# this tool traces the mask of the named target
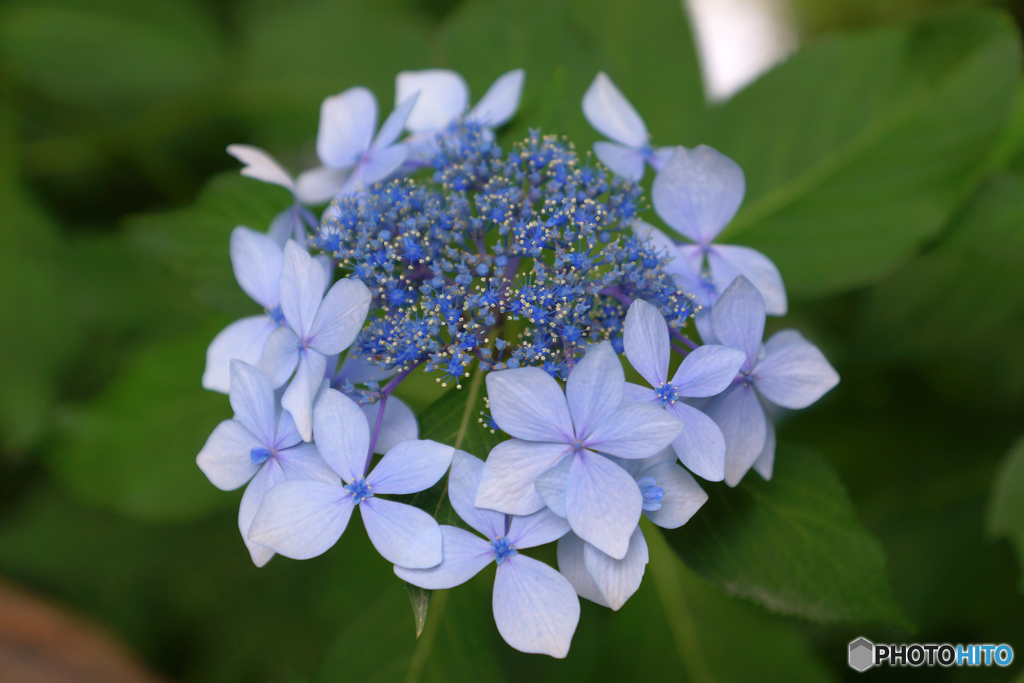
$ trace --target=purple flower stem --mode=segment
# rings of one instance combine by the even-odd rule
[[[421,363],[417,363],[403,370],[388,382],[381,391],[380,406],[375,422],[374,428],[371,436],[366,461],[364,467],[364,477],[368,474],[374,452],[376,442],[381,428],[387,400],[396,387]]]
[[[610,296],[614,298],[627,308],[627,310],[634,300],[630,297],[617,286],[615,286],[602,288],[598,293],[600,295]]]
[[[685,357],[690,351],[690,349],[685,349],[678,345],[679,344],[672,343],[670,348],[676,352]]]
[[[692,350],[697,349],[700,345],[695,342],[688,337],[675,330],[670,327],[669,330],[671,335],[686,345]]]

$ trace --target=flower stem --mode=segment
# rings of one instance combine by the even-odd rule
[[[675,330],[670,327],[669,329],[671,336],[675,337],[675,338],[688,346],[692,350],[694,350],[700,346],[700,345],[692,340],[688,337]]]
[[[380,393],[381,397],[379,401],[379,410],[376,417],[374,428],[372,432],[364,468],[364,477],[368,474],[375,448],[376,442],[379,436],[387,401],[391,394],[397,387],[422,361],[420,361],[401,371],[384,386]]]

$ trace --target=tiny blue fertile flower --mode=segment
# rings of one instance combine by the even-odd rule
[[[493,594],[493,613],[498,630],[507,643],[521,652],[546,654],[558,658],[566,657],[580,614],[579,600],[570,582],[554,569],[517,551],[552,542],[570,531],[566,521],[544,509],[527,516],[509,516],[475,507],[474,503],[485,464],[472,455],[459,451],[454,456],[449,482],[449,497],[454,509],[467,524],[484,536],[483,538],[454,526],[440,526],[444,541],[442,562],[431,569],[407,569],[396,565],[394,573],[410,584],[433,590],[450,588],[463,584],[492,562],[497,564]]]
[[[652,186],[651,199],[656,212],[670,227],[693,241],[694,245],[675,245],[677,267],[688,271],[690,283],[705,277],[704,262],[706,258],[715,289],[714,300],[738,276],[743,275],[759,290],[765,301],[767,314],[782,316],[787,312],[787,296],[780,273],[772,261],[758,251],[742,246],[713,244],[714,240],[736,215],[745,194],[745,179],[742,169],[728,157],[705,145],[700,145],[690,150],[678,146],[657,176]]]
[[[765,322],[765,303],[759,291],[741,275],[723,293],[711,314],[711,328],[720,343],[743,352],[746,358],[731,386],[715,399],[706,411],[721,429],[726,443],[725,482],[735,487],[753,465],[766,479],[770,479],[774,462],[775,440],[774,430],[762,404],[762,399],[788,409],[801,409],[810,405],[838,384],[840,377],[819,349],[794,330],[782,330],[761,345]]]
[[[377,497],[382,494],[413,494],[427,489],[442,477],[450,465],[454,448],[428,440],[405,440],[396,445],[369,471],[370,431],[363,413],[355,403],[339,392],[328,388],[318,398],[314,418],[317,445],[330,468],[339,475],[343,485],[309,481],[287,481],[267,491],[250,528],[249,539],[292,559],[308,559],[324,553],[340,539],[354,510],[359,509],[369,538],[380,554],[392,564],[412,568],[429,568],[442,561],[442,537],[437,522],[424,511],[412,506]]]
[[[304,440],[309,441],[312,435],[312,403],[324,376],[328,356],[340,353],[349,347],[359,333],[368,313],[371,301],[370,292],[362,282],[351,278],[338,281],[324,294],[326,278],[323,268],[306,252],[291,241],[286,244],[280,279],[280,308],[287,326],[278,327],[268,338],[258,366],[267,374],[275,388],[283,386],[295,371],[295,376],[282,396],[282,405],[291,413]]]
[[[697,475],[710,481],[721,481],[725,475],[725,442],[720,430],[708,416],[684,402],[685,398],[713,397],[726,390],[746,359],[742,352],[719,345],[702,345],[687,355],[670,381],[668,377],[670,345],[668,326],[660,312],[645,301],[637,300],[630,307],[626,317],[623,336],[625,354],[630,363],[653,388],[626,383],[626,400],[653,403],[661,406],[686,424],[672,445],[683,464]]]
[[[585,94],[582,103],[584,116],[595,129],[616,142],[599,141],[594,143],[594,152],[598,159],[619,176],[633,182],[639,182],[644,175],[645,165],[649,163],[657,172],[672,154],[672,148],[653,149],[650,145],[649,133],[643,120],[629,101],[604,72],[599,72]]]
[[[259,370],[239,360],[232,360],[229,400],[236,418],[223,421],[216,427],[197,457],[198,466],[214,485],[223,490],[233,490],[249,482],[241,502],[238,521],[240,531],[255,564],[262,567],[275,554],[269,548],[250,541],[248,535],[253,519],[266,491],[282,481],[307,479],[332,484],[340,483],[339,479],[322,458],[314,444],[304,444],[289,413],[276,406],[273,390],[268,380]]]
[[[509,514],[529,515],[548,505],[557,511],[564,507],[564,515],[576,534],[619,560],[625,555],[642,510],[643,498],[633,479],[601,453],[628,459],[641,459],[654,454],[672,442],[682,429],[683,423],[659,407],[645,403],[623,403],[625,384],[623,368],[608,341],[593,346],[569,375],[564,395],[556,380],[540,368],[522,368],[491,373],[486,378],[491,411],[502,430],[514,437],[491,450],[485,466],[475,505]],[[537,483],[548,472],[564,485],[561,489],[545,488],[543,498]]]

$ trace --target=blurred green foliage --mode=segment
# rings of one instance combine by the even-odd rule
[[[827,681],[855,677],[845,663],[846,643],[859,635],[890,642],[1022,642],[1024,618],[1020,562],[1024,557],[1024,361],[1024,126],[1020,29],[1011,12],[954,2],[794,3],[807,46],[723,105],[705,106],[694,44],[684,11],[675,0],[384,0],[146,0],[1,0],[0,10],[0,274],[0,572],[104,623],[165,675],[183,681],[593,680],[612,676],[697,681]],[[276,559],[261,571],[252,567],[233,522],[238,496],[214,490],[194,465],[194,455],[228,408],[225,398],[199,388],[205,345],[227,321],[256,311],[233,282],[227,236],[237,223],[261,229],[289,202],[286,192],[239,176],[223,146],[243,141],[266,147],[295,172],[310,166],[321,98],[362,83],[389,107],[396,70],[453,67],[465,75],[475,96],[505,69],[525,67],[528,77],[520,114],[501,135],[507,143],[533,126],[568,135],[584,151],[597,137],[581,117],[580,97],[598,69],[606,70],[643,114],[657,144],[711,144],[737,160],[748,175],[748,199],[724,238],[758,248],[778,263],[792,295],[791,315],[769,325],[797,327],[822,347],[844,378],[839,387],[811,410],[781,417],[776,478],[767,485],[752,475],[737,490],[706,484],[711,500],[682,531],[645,529],[652,557],[642,589],[615,614],[585,602],[571,654],[560,663],[504,647],[490,617],[491,570],[454,591],[420,596],[421,637],[403,585],[354,526],[340,547],[311,562]],[[420,415],[425,434],[484,455],[492,438],[475,420],[484,407],[478,379],[447,393],[426,375],[416,375],[398,392]],[[977,671],[958,669],[875,670],[879,679],[976,681]],[[987,670],[987,680],[1012,680],[1017,671]],[[430,495],[443,507],[443,483]]]

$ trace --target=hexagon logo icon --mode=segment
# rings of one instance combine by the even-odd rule
[[[859,672],[863,672],[873,666],[874,652],[874,644],[863,637],[860,637],[849,644],[849,649],[848,660],[849,666]]]

